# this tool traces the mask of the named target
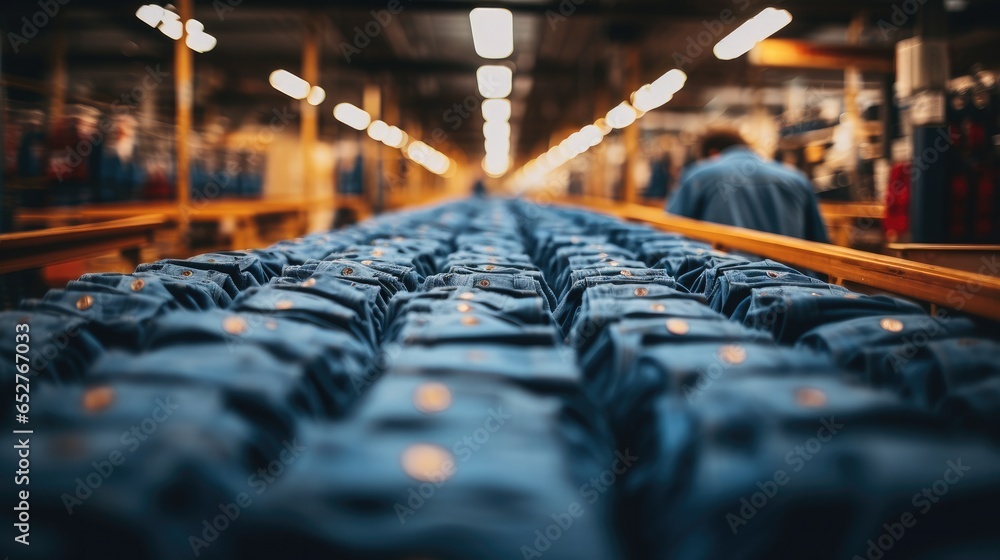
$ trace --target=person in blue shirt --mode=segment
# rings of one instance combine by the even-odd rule
[[[679,187],[668,202],[667,211],[672,214],[717,223],[730,225],[790,236],[811,241],[828,242],[826,227],[820,214],[813,186],[804,174],[772,161],[766,161],[756,154],[738,132],[729,130],[714,130],[704,136],[701,143],[701,161],[686,169],[681,178]]]

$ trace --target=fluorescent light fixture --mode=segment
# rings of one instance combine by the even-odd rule
[[[277,90],[295,99],[304,99],[310,94],[310,86],[306,81],[291,73],[283,69],[279,69],[271,73],[269,77],[270,84]]]
[[[627,102],[623,102],[608,112],[606,116],[606,120],[608,125],[615,129],[622,129],[634,123],[637,117],[635,109]]]
[[[326,92],[322,87],[318,86],[312,86],[306,98],[307,103],[314,106],[318,106],[325,100],[326,96]]]
[[[511,128],[509,123],[505,121],[489,121],[483,124],[483,133],[486,138],[495,137],[506,138],[510,138],[511,132]]]
[[[142,21],[151,27],[156,28],[164,18],[165,9],[159,6],[149,4],[141,6],[137,11],[135,15]]]
[[[687,77],[686,73],[678,69],[672,69],[653,82],[650,86],[654,93],[658,96],[663,96],[668,97],[674,95],[683,88],[686,83]]]
[[[712,51],[720,60],[732,60],[748,52],[758,43],[774,34],[792,21],[792,15],[787,10],[768,7],[736,29],[717,43]]]
[[[487,156],[483,159],[482,164],[483,169],[488,176],[495,178],[502,176],[510,169],[510,157],[506,154],[501,154],[497,155],[487,154]]]
[[[482,113],[485,121],[509,121],[512,111],[511,102],[506,99],[485,99],[482,104]]]
[[[174,40],[179,40],[183,35],[183,24],[177,19],[164,19],[159,26],[159,30],[168,37]]]
[[[204,25],[199,21],[195,19],[189,19],[184,25],[185,29],[188,34],[195,34],[200,33],[204,31]]]
[[[381,142],[385,139],[389,131],[389,125],[380,120],[375,120],[370,123],[367,130],[368,135],[374,140]]]
[[[504,98],[511,94],[512,88],[513,73],[511,69],[505,66],[497,65],[483,65],[477,71],[477,81],[480,94],[485,98],[490,99],[495,99]]]
[[[386,145],[395,148],[402,148],[406,144],[408,137],[405,132],[395,126],[390,126],[386,132],[382,141]]]
[[[198,32],[196,33],[188,34],[185,39],[185,43],[188,48],[200,53],[204,53],[213,50],[217,43],[216,37],[203,32]]]
[[[357,130],[365,130],[371,122],[371,116],[363,110],[349,103],[339,103],[334,107],[333,112],[334,117],[339,121]]]
[[[475,51],[480,57],[490,59],[504,59],[513,53],[513,16],[509,10],[502,8],[475,8],[470,13],[470,17]]]

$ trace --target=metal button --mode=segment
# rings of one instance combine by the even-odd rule
[[[88,389],[84,392],[82,402],[83,408],[88,412],[98,412],[108,407],[114,402],[115,396],[114,390],[110,387],[103,386]]]
[[[352,275],[354,272],[353,268],[347,267],[348,268],[344,268],[342,272],[345,275]]]
[[[632,275],[632,273],[630,271],[626,270],[622,270],[621,272],[620,270],[620,275],[625,276],[627,277]]]
[[[899,320],[890,318],[885,318],[880,321],[880,327],[885,330],[889,332],[898,332],[902,331],[904,327],[903,323]]]
[[[780,275],[780,273],[773,271],[768,271],[767,270],[766,275],[771,278],[778,278]]]
[[[414,444],[405,449],[401,458],[401,463],[403,471],[412,478],[424,482],[442,482],[454,474],[454,461],[452,455],[443,447],[431,444]]]
[[[488,265],[484,266],[484,268],[485,270],[490,271],[494,270],[496,267],[493,265]]]
[[[77,300],[75,305],[78,310],[86,310],[93,306],[94,300],[93,296],[88,295],[83,295]]]
[[[643,297],[647,295],[648,295],[649,291],[647,288],[643,288],[639,287],[641,288],[636,288],[633,293],[637,297]]]
[[[279,300],[274,304],[274,308],[280,310],[285,310],[290,309],[294,307],[294,303],[289,300]]]
[[[458,299],[467,300],[471,300],[474,298],[474,294],[471,292],[465,292],[457,296],[460,298]]]
[[[231,316],[233,317],[227,317],[223,322],[223,328],[228,334],[235,335],[240,335],[246,332],[248,328],[247,322],[242,317]]]
[[[193,275],[193,271],[189,270],[184,270],[181,274],[183,275],[181,276],[189,277]]]
[[[309,278],[300,284],[304,287],[311,287],[315,286],[317,282],[315,278]]]
[[[472,316],[463,316],[461,320],[461,324],[468,326],[473,326],[479,323],[478,319]]]
[[[651,304],[651,309],[656,312],[663,312],[666,310],[666,306],[662,304],[653,304],[652,306]]]
[[[452,395],[448,387],[440,383],[424,383],[416,388],[413,395],[413,402],[416,408],[420,411],[428,414],[441,412],[447,409],[450,405],[452,401]]]
[[[372,251],[371,252],[371,256],[377,257],[381,257],[385,253],[380,249],[376,249]]]
[[[490,286],[490,281],[487,279],[483,279],[478,282],[479,287],[485,288]]]
[[[370,260],[364,260],[360,262],[362,263],[361,264],[368,266],[372,265],[374,261]]]
[[[725,345],[719,349],[718,354],[719,358],[726,363],[733,365],[737,365],[743,363],[747,357],[747,352],[743,347],[736,345]]]
[[[823,406],[827,401],[827,396],[824,391],[810,387],[804,387],[796,390],[794,396],[796,403],[801,406],[811,408],[817,408]]]
[[[619,262],[617,261],[610,261],[609,265],[615,267],[619,266]],[[624,270],[623,272],[625,272]]]
[[[214,263],[217,261],[214,259],[207,259],[207,262],[210,263]]]
[[[688,333],[690,329],[689,325],[686,321],[679,319],[670,319],[666,321],[666,327],[669,332],[675,335],[682,336]]]
[[[457,310],[462,313],[466,313],[470,311],[471,311],[472,307],[470,305],[465,303],[462,303],[457,306]]]
[[[141,291],[145,287],[145,283],[143,279],[134,279],[130,285],[131,290],[135,292]]]

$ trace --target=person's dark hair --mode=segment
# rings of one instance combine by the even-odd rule
[[[728,148],[735,146],[747,146],[748,142],[744,138],[739,132],[733,129],[713,129],[704,134],[700,143],[700,155],[703,160]]]

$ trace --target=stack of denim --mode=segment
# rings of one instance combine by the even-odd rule
[[[477,199],[381,216],[345,229],[305,236],[256,250],[223,252],[143,264],[132,274],[90,274],[0,317],[8,336],[28,333],[31,386],[31,539],[30,558],[484,558],[650,559],[669,558],[993,558],[998,545],[991,505],[1000,492],[1000,347],[985,326],[959,314],[930,316],[914,302],[852,292],[776,262],[718,251],[707,244],[577,209],[538,206],[527,202]],[[13,343],[1,350],[4,389],[12,395],[19,363]]]

